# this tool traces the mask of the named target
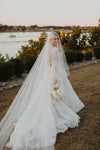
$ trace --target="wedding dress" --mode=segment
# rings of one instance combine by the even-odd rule
[[[11,148],[13,150],[54,150],[54,146],[56,139],[57,133],[64,132],[70,128],[79,127],[78,123],[80,122],[80,116],[76,113],[81,110],[84,106],[83,102],[79,99],[74,90],[68,78],[66,77],[70,75],[69,69],[67,64],[67,60],[65,60],[64,52],[63,51],[60,39],[57,47],[52,47],[51,52],[49,57],[50,38],[51,32],[44,46],[35,63],[26,78],[7,112],[0,122],[0,150],[3,150],[4,146]],[[61,87],[63,91],[64,95],[63,96],[63,101],[59,102],[53,99],[50,94],[55,85],[53,81],[56,77],[57,81],[57,86]],[[49,59],[50,55],[52,60],[52,66],[50,66]]]

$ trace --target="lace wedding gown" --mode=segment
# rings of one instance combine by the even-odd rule
[[[12,146],[12,150],[50,150],[48,149],[53,150],[52,144],[53,145],[54,145],[56,141],[56,139],[57,133],[64,132],[69,128],[79,127],[78,126],[78,124],[80,120],[80,116],[76,113],[81,110],[84,106],[83,102],[79,99],[70,83],[68,79],[65,71],[61,65],[59,52],[56,47],[53,47],[51,51],[52,65],[52,67],[48,66],[47,71],[42,75],[41,73],[41,83],[38,88],[34,94],[32,92],[32,87],[31,90],[31,96],[29,96],[30,100],[29,105],[28,103],[27,107],[16,123],[13,131],[10,136],[10,139],[6,145],[6,146],[11,148]],[[54,85],[53,81],[56,77],[58,86],[62,88],[64,92],[63,100],[60,102],[53,100],[50,95],[52,89],[53,89]],[[26,91],[27,97],[28,95],[28,91]]]

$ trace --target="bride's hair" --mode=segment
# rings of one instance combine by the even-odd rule
[[[58,37],[60,36],[55,32],[51,32],[49,35],[50,40],[51,39],[55,36],[59,36]]]

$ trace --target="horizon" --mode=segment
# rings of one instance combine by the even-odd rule
[[[25,27],[37,25],[39,27],[52,26],[59,26],[63,27],[68,26],[75,26],[86,27],[90,27],[97,26],[99,25],[39,25],[35,24],[25,25],[16,24],[18,25],[14,24],[16,25],[10,24],[11,25],[5,24],[0,23],[1,24],[4,26],[4,25],[11,26],[25,26]]]

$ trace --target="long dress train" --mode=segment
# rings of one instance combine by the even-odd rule
[[[56,140],[57,133],[64,132],[69,128],[79,127],[78,123],[80,122],[80,116],[76,113],[81,110],[84,106],[83,102],[79,99],[74,90],[67,76],[65,71],[61,65],[60,60],[59,52],[58,52],[56,47],[53,47],[51,52],[52,54],[52,63],[53,61],[52,67],[48,66],[47,70],[43,75],[43,77],[41,73],[41,83],[35,93],[33,93],[32,94],[32,89],[27,89],[31,91],[31,96],[29,96],[30,100],[30,101],[27,107],[24,112],[20,117],[17,122],[16,121],[15,127],[11,135],[10,134],[10,139],[6,146],[12,148],[12,150],[54,150],[54,146],[53,145],[55,144]],[[56,101],[52,99],[50,93],[54,86],[53,81],[55,77],[57,78],[57,82],[58,86],[62,88],[64,92],[63,100],[60,102]],[[28,84],[35,84],[30,81],[31,83]],[[27,94],[28,94],[27,90],[26,93]]]

